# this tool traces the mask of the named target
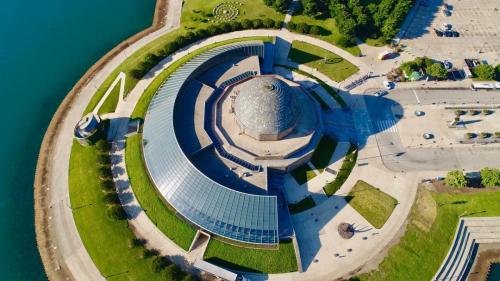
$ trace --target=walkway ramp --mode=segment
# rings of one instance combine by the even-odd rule
[[[460,218],[455,236],[450,249],[440,268],[432,280],[435,281],[441,280],[458,281],[466,280],[476,256],[479,244],[494,243],[500,243],[500,217],[493,217],[489,218]]]

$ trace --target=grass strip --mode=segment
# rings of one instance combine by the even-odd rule
[[[346,201],[366,219],[371,224],[377,229],[381,229],[392,213],[398,202],[395,198],[383,192],[371,185],[359,179],[347,196]]]
[[[292,171],[291,173],[294,178],[299,185],[300,185],[304,184],[316,176],[316,174],[314,170],[306,163],[305,163]]]
[[[126,220],[112,220],[107,217],[106,212],[107,207],[102,198],[104,194],[101,189],[101,184],[99,178],[98,152],[95,146],[83,147],[75,141],[72,146],[69,173],[69,190],[70,202],[75,223],[82,241],[92,260],[103,276],[107,278],[113,276],[112,280],[165,280],[163,274],[155,274],[151,269],[151,259],[140,258],[141,248],[128,248],[128,242],[135,236],[129,228]]]
[[[397,244],[390,249],[388,254],[376,270],[361,275],[351,279],[362,281],[397,281],[401,280],[424,281],[431,280],[443,261],[451,245],[460,217],[485,217],[500,216],[500,192],[491,191],[464,193],[436,193],[420,187],[416,198],[433,198],[415,201],[409,217],[405,233]],[[436,216],[421,215],[419,210],[437,208]],[[421,192],[430,193],[430,196],[420,196]],[[421,228],[422,224],[431,226],[430,229]],[[430,221],[423,223],[426,219]]]
[[[280,242],[279,249],[252,249],[235,246],[222,242],[218,240],[212,239],[209,244],[204,255],[204,259],[210,262],[220,266],[242,271],[264,273],[281,273],[297,271],[297,266],[294,249],[293,245],[291,241],[284,242]]]
[[[118,104],[120,87],[120,83],[117,83],[108,96],[97,113],[100,115],[108,113],[112,113],[115,111]]]
[[[317,46],[301,41],[294,40],[288,55],[291,60],[300,64],[304,64],[312,68],[317,70],[337,82],[341,82],[355,73],[359,71],[359,68],[354,65],[340,56],[332,52]]]
[[[290,204],[288,204],[288,208],[289,208],[291,214],[294,214],[299,213],[314,207],[316,206],[316,204],[312,198],[310,195],[296,203]]]
[[[355,165],[357,158],[358,151],[357,147],[352,143],[345,157],[341,167],[336,176],[335,180],[329,183],[323,188],[327,196],[331,196],[337,192],[343,184],[347,179]]]
[[[148,174],[142,158],[141,134],[137,134],[127,138],[126,149],[126,160],[127,172],[129,176],[130,183],[136,197],[144,211],[155,225],[170,239],[185,250],[188,250],[194,237],[196,232],[195,228],[178,217],[173,210],[169,209],[161,199],[161,195],[157,193],[155,186],[151,181]]]

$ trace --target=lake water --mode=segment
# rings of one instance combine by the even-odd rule
[[[0,125],[0,268],[0,280],[46,280],[36,246],[34,232],[33,190],[32,185],[39,146],[47,126],[55,110],[66,94],[91,65],[122,40],[145,28],[151,24],[156,0],[24,0],[20,1],[0,0],[0,104],[3,116]]]
[[[499,281],[500,279],[500,263],[495,263],[497,264],[492,264],[490,270],[491,270],[489,275],[487,281]]]

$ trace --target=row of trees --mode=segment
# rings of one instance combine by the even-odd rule
[[[110,220],[125,220],[127,217],[126,213],[122,206],[118,196],[113,178],[113,174],[111,168],[111,157],[110,153],[111,149],[111,144],[107,141],[101,138],[95,145],[98,152],[97,157],[99,176],[103,193],[102,201],[107,207],[106,214]],[[167,281],[194,281],[195,279],[193,275],[183,272],[181,268],[173,263],[166,257],[159,255],[159,251],[154,249],[149,249],[145,247],[147,241],[134,237],[129,242],[129,248],[135,248],[142,247],[141,257],[147,259],[152,257],[151,267],[154,273],[164,274],[163,275]]]
[[[258,19],[252,20],[246,19],[242,21],[234,21],[208,26],[205,28],[189,32],[184,35],[176,37],[175,39],[165,44],[161,49],[154,53],[150,53],[146,55],[138,66],[131,70],[129,74],[136,79],[140,79],[150,70],[163,59],[177,50],[185,46],[195,42],[201,39],[220,34],[239,30],[264,28],[269,29],[277,29],[281,27],[281,22],[267,18],[265,19]]]
[[[483,187],[496,187],[500,186],[500,170],[497,168],[486,168],[481,169],[480,174],[481,179],[481,183]],[[458,170],[453,170],[448,172],[445,178],[445,182],[447,186],[458,188],[462,188],[467,186],[468,182],[467,178],[462,171]]]
[[[400,26],[413,4],[414,0],[381,0],[379,4],[374,3],[366,4],[360,0],[301,0],[303,14],[317,18],[325,18],[330,17],[335,19],[338,27],[341,34],[348,37],[358,36],[375,38],[382,37],[387,40],[393,38],[399,30]]]
[[[292,0],[264,0],[264,3],[268,6],[272,7],[276,10],[281,12],[285,12],[287,9],[291,1]]]

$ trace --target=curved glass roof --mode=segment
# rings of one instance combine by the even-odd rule
[[[182,216],[194,224],[207,231],[226,238],[243,242],[259,244],[275,244],[279,242],[277,200],[276,196],[252,195],[233,190],[215,182],[196,169],[180,148],[174,131],[173,114],[175,101],[184,83],[199,66],[219,56],[232,52],[238,52],[242,55],[258,55],[263,57],[264,47],[262,42],[249,41],[220,47],[208,51],[194,58],[177,69],[163,84],[153,98],[149,106],[145,120],[143,138],[143,147],[145,161],[151,177],[159,191],[171,206],[175,208]]]

